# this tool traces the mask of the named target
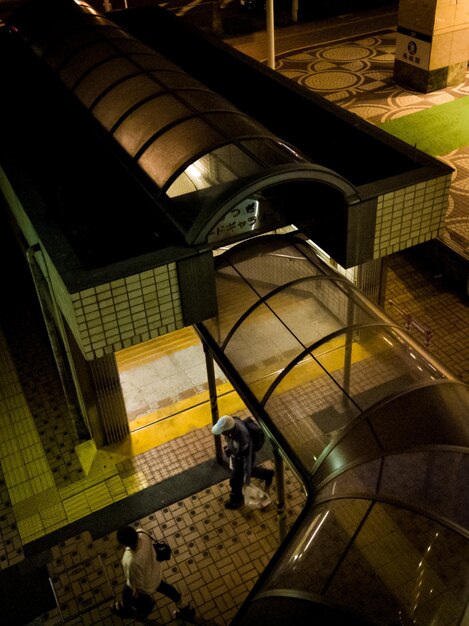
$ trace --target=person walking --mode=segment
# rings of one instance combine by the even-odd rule
[[[231,469],[230,484],[230,497],[225,503],[225,509],[238,509],[244,502],[243,485],[250,485],[251,476],[265,481],[265,490],[270,487],[275,473],[274,471],[255,464],[255,453],[251,436],[247,428],[241,419],[235,416],[223,415],[211,429],[212,433],[216,435],[224,435],[226,442],[225,453],[229,460]]]
[[[168,597],[176,603],[176,610],[172,613],[176,617],[191,620],[196,612],[188,603],[183,602],[181,594],[174,586],[163,580],[161,564],[157,561],[155,552],[153,548],[153,540],[151,536],[130,526],[126,526],[117,531],[117,539],[120,545],[125,548],[121,562],[126,579],[122,592],[122,600],[114,603],[111,608],[113,612],[123,617],[145,617],[150,614],[155,604],[152,595],[155,591]]]

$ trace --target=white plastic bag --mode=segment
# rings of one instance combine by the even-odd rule
[[[260,488],[251,484],[249,485],[244,485],[243,488],[244,504],[248,507],[252,509],[263,509],[271,503],[271,499],[269,495]]]

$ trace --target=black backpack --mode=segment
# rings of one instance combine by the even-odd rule
[[[265,434],[263,430],[252,417],[246,417],[242,422],[246,427],[251,437],[253,445],[253,450],[256,452],[260,450],[263,446],[265,442]]]

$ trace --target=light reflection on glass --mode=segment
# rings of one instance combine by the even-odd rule
[[[328,516],[330,511],[326,511],[325,514],[316,516],[306,532],[303,540],[298,546],[293,557],[294,561],[299,561],[306,552],[314,539],[316,535]]]

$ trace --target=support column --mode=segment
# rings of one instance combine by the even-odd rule
[[[94,387],[95,398],[98,418],[94,424],[93,433],[97,447],[121,441],[130,433],[129,424],[116,361],[114,353],[89,362],[89,366]]]
[[[398,84],[422,93],[428,93],[464,82],[469,58],[469,0],[400,0],[399,6],[394,73],[394,79]]]

